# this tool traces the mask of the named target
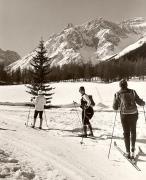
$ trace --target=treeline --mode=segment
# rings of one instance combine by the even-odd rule
[[[61,67],[59,66],[53,67],[51,68],[51,72],[48,77],[49,80],[52,81],[59,81],[68,80],[79,81],[77,80],[81,79],[85,80],[90,79],[95,76],[96,72],[95,71],[96,68],[90,63],[86,64],[66,64]]]
[[[119,80],[123,78],[127,79],[127,80],[132,78],[133,77],[139,77],[139,79],[144,79],[144,76],[146,76],[146,59],[144,58],[138,58],[138,59],[134,61],[130,61],[129,59],[125,58],[118,60],[117,62],[117,60],[109,62],[103,63],[103,67],[104,71],[103,76],[101,77],[103,80],[108,82],[111,81]]]
[[[26,84],[30,82],[31,80],[30,71],[28,70],[23,70],[23,71],[19,68],[15,71],[10,71],[6,69],[3,63],[1,64],[0,65],[0,83],[1,85],[6,84]]]
[[[127,59],[123,59],[119,61],[114,60],[116,61],[103,62],[97,65],[98,76],[100,77],[102,81],[107,82],[111,82],[119,80],[123,78],[127,79],[127,80],[132,78],[133,77],[139,77],[139,79],[144,79],[144,76],[146,76],[146,59],[142,58],[139,58],[138,61],[130,61]]]
[[[143,79],[146,74],[146,59],[144,58],[140,58],[136,61],[130,61],[127,59],[123,59],[119,61],[114,60],[114,61],[103,62],[97,63],[99,64],[94,65],[90,62],[86,64],[68,64],[61,66],[63,67],[57,66],[55,66],[51,68],[47,78],[49,83],[50,82],[57,82],[66,80],[79,81],[79,80],[86,81],[91,81],[97,77],[102,81],[107,82],[111,82],[116,81],[123,78],[130,79],[130,78],[135,76]],[[7,84],[24,84],[31,83],[32,79],[31,75],[29,70],[25,70],[21,71],[20,69],[16,69],[18,70],[14,72],[8,72],[3,68],[5,67],[0,65],[0,81],[1,81],[7,82]]]
[[[5,71],[5,67],[3,63],[1,63],[0,66],[0,84],[6,84],[9,80],[10,78],[6,70]]]
[[[146,74],[146,59],[142,58],[139,58],[138,61],[129,61],[128,59],[124,59],[119,61],[111,61],[101,62],[95,65],[92,65],[90,62],[86,64],[79,64],[81,65],[74,64],[70,64],[64,65],[61,67],[54,67],[52,68],[48,78],[51,81],[57,81],[70,80],[77,81],[80,79],[82,79],[84,81],[92,81],[94,78],[95,80],[97,79],[93,77],[97,77],[102,81],[107,82],[111,82],[119,80],[123,78],[128,79],[135,76],[143,79]]]

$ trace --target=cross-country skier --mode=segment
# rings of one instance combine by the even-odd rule
[[[81,106],[80,106],[82,109],[82,116],[83,130],[84,132],[83,137],[87,137],[87,125],[88,127],[90,131],[90,132],[89,136],[93,136],[93,132],[92,127],[90,121],[90,120],[92,117],[94,113],[94,112],[93,108],[91,104],[91,99],[90,101],[89,96],[85,93],[85,89],[82,85],[79,90],[79,93],[80,91],[82,97],[81,100]]]
[[[144,107],[145,103],[142,99],[140,99],[135,90],[129,89],[128,86],[127,81],[124,79],[122,79],[119,84],[119,85],[121,89],[116,93],[114,97],[113,108],[114,110],[118,110],[119,107],[120,111],[121,123],[123,128],[124,134],[123,132],[125,144],[126,150],[126,154],[124,154],[128,157],[126,158],[133,159],[135,158],[135,153],[134,155],[135,150],[136,134],[136,125],[138,118],[138,112],[136,104],[137,104]],[[131,138],[131,149],[132,155],[130,152],[130,136]]]
[[[34,99],[33,97],[31,100],[34,104],[35,105],[34,118],[33,124],[32,127],[33,129],[35,127],[36,119],[39,113],[40,123],[39,129],[42,129],[43,115],[44,107],[46,103],[46,100],[44,96],[42,91],[40,89],[38,92],[38,96]]]

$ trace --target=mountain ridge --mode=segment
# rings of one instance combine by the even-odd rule
[[[56,65],[62,66],[63,64],[74,63],[86,63],[90,61],[94,64],[107,59],[118,53],[131,44],[135,43],[140,38],[145,35],[146,31],[146,21],[143,17],[139,17],[128,20],[123,21],[119,23],[115,23],[110,21],[108,21],[102,18],[97,18],[80,25],[74,25],[70,23],[60,32],[52,35],[45,42],[45,46],[47,50],[47,55],[51,60],[51,66],[58,66]],[[20,67],[21,69],[30,68],[30,63],[35,55],[36,51],[32,51],[32,52],[23,57],[9,66],[10,69],[15,70]]]
[[[4,64],[6,66],[16,61],[21,58],[19,54],[18,53],[14,51],[8,50],[5,51],[0,48],[0,63]]]

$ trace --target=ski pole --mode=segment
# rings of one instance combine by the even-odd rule
[[[146,123],[146,115],[144,105],[143,107],[144,115],[145,121]]]
[[[82,122],[79,116],[79,114],[77,110],[77,106],[76,106],[74,101],[73,101],[75,109],[76,109],[76,113],[80,122],[80,123],[82,126]]]
[[[74,101],[73,101],[75,109],[76,109],[76,111],[79,121],[81,125],[82,126],[83,126],[82,122],[81,121],[78,113],[77,108]],[[83,137],[82,135],[82,139],[80,143],[81,144],[85,143],[83,141]],[[82,132],[83,132],[83,128],[82,127]]]
[[[83,114],[84,116],[83,116],[83,121],[82,120],[83,128],[82,131],[83,131],[83,134],[85,133],[84,131],[85,131],[84,129],[86,125],[84,125],[84,122],[85,122],[86,112],[85,112],[85,108],[83,108]],[[83,135],[82,135],[82,139],[80,143],[83,144],[84,142],[83,141],[84,138],[83,138]],[[86,130],[87,131],[87,129]],[[87,127],[86,127],[87,128]],[[87,133],[87,132],[86,132]]]
[[[46,125],[49,129],[49,127],[47,121],[45,110],[44,108],[44,112]]]
[[[26,127],[28,127],[29,120],[30,118],[31,106],[30,106],[27,119],[27,122],[25,122]]]
[[[108,155],[108,160],[110,156],[111,147],[113,138],[113,137],[115,126],[116,119],[117,115],[117,111],[116,111],[114,123],[112,133],[110,145]]]
[[[103,100],[101,96],[97,87],[95,87],[96,89],[97,94],[102,104]]]

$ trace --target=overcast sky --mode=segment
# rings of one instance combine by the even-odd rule
[[[59,32],[70,22],[74,24],[74,25],[81,24],[92,19],[100,17],[116,22],[135,17],[142,17],[146,18],[146,0],[0,0],[0,48],[4,50],[13,50],[17,52],[22,56],[32,51],[38,44],[42,35],[45,41],[53,33]]]

